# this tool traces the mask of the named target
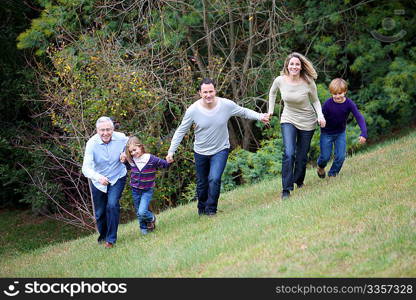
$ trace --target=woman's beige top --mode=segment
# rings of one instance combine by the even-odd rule
[[[290,123],[300,130],[315,130],[317,123],[317,119],[324,119],[322,112],[321,105],[317,93],[317,88],[314,80],[309,83],[304,82],[297,84],[288,83],[283,76],[278,76],[274,81],[269,93],[269,113],[273,113],[275,105],[277,91],[280,90],[281,97],[284,102],[284,108],[281,117],[280,123]]]

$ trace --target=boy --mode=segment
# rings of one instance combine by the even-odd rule
[[[335,177],[340,171],[345,159],[346,151],[346,126],[348,115],[352,112],[361,130],[361,134],[358,141],[363,145],[367,139],[367,129],[364,117],[362,115],[353,101],[345,96],[346,95],[348,86],[346,81],[340,78],[336,78],[330,82],[329,88],[332,98],[329,98],[324,104],[322,109],[324,117],[326,120],[326,126],[321,128],[320,143],[320,155],[317,162],[317,173],[320,178],[325,178],[326,173],[325,168],[331,156],[332,150],[334,147],[334,160],[328,174],[329,177]]]

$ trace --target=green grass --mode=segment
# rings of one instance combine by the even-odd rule
[[[29,253],[36,249],[74,239],[82,236],[86,236],[88,232],[49,218],[39,216],[35,216],[29,211],[3,209],[0,212],[0,256],[2,260],[6,258],[15,257],[25,253]]]
[[[214,217],[198,217],[195,202],[159,213],[156,231],[146,236],[140,236],[136,221],[120,226],[118,243],[114,249],[107,249],[97,245],[95,235],[38,249],[22,255],[2,258],[0,262],[0,275],[10,277],[416,277],[416,158],[416,132],[404,137],[378,145],[346,160],[341,175],[336,178],[320,180],[313,169],[308,170],[304,188],[293,191],[291,199],[281,202],[280,197],[280,179],[265,181],[255,185],[242,187],[221,195],[219,206],[220,212]]]

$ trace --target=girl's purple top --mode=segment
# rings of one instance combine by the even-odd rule
[[[328,134],[336,134],[344,132],[346,129],[347,119],[351,111],[354,116],[361,130],[361,134],[364,138],[368,138],[367,133],[367,129],[365,120],[363,116],[359,111],[356,105],[352,100],[348,98],[342,103],[338,103],[333,100],[333,98],[329,98],[324,104],[322,110],[324,116],[326,121],[326,126],[323,128],[321,128],[321,132]]]
[[[159,158],[151,154],[149,160],[145,166],[140,170],[134,162],[130,163],[127,160],[126,165],[128,170],[129,168],[131,172],[130,177],[130,184],[132,188],[141,189],[147,189],[151,188],[155,186],[156,173],[157,169],[162,168],[168,168],[170,164],[165,160]]]

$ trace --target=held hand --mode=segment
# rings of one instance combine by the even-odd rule
[[[100,184],[104,185],[108,185],[109,183],[109,181],[107,177],[103,176],[101,176],[98,181],[99,181]]]
[[[168,154],[166,157],[166,161],[169,163],[173,163],[174,162],[173,155],[174,154]]]
[[[321,128],[324,128],[326,125],[326,121],[323,117],[322,119],[318,119],[318,122]]]
[[[269,124],[271,115],[271,113],[265,113],[267,114],[262,114],[262,117],[260,121],[264,123],[265,124]]]
[[[120,161],[123,163],[126,161],[127,157],[125,153],[123,151],[120,155]]]
[[[359,143],[361,144],[365,144],[367,139],[365,137],[361,136],[359,138]]]

